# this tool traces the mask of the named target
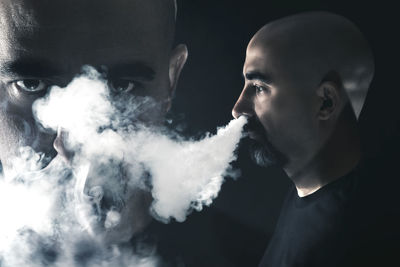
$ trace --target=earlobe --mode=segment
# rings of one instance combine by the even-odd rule
[[[332,116],[336,111],[338,106],[339,98],[338,89],[335,83],[329,82],[323,82],[319,87],[317,91],[317,92],[319,99],[319,103],[318,118],[321,120],[327,120],[332,117]]]

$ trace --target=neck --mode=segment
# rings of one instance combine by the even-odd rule
[[[299,196],[302,197],[312,194],[324,186],[336,180],[345,175],[355,168],[361,158],[360,138],[357,125],[357,121],[352,110],[348,111],[344,110],[339,117],[332,133],[320,150],[313,158],[299,169],[299,171],[292,171],[289,169],[285,169],[288,175],[295,184]]]

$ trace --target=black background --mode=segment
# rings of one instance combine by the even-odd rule
[[[395,6],[384,2],[348,1],[293,1],[275,0],[271,1],[261,0],[233,1],[225,0],[178,0],[178,20],[176,38],[178,43],[186,43],[189,50],[189,57],[178,86],[174,104],[173,113],[180,123],[185,122],[187,133],[192,135],[208,131],[215,132],[215,128],[226,124],[231,118],[231,110],[242,89],[243,82],[241,74],[247,43],[258,29],[268,22],[285,16],[301,12],[320,10],[333,12],[347,17],[359,27],[372,47],[375,58],[375,76],[359,120],[366,152],[371,155],[385,154],[385,149],[397,143],[399,113],[398,108],[399,89],[398,84],[398,45],[397,40],[399,15]],[[262,169],[254,165],[248,158],[247,149],[240,149],[238,164],[242,171],[241,177],[235,181],[228,179],[223,186],[219,196],[214,202],[213,207],[235,220],[249,227],[260,230],[269,235],[273,230],[285,192],[290,182],[282,170],[276,168]]]

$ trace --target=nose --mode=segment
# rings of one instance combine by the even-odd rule
[[[234,106],[232,110],[232,116],[236,119],[243,115],[249,117],[253,116],[254,114],[254,106],[252,97],[247,91],[245,87],[242,92]]]
[[[65,145],[66,140],[67,136],[67,132],[66,132],[61,128],[59,127],[57,131],[57,135],[53,143],[53,146],[56,151],[58,154],[60,156],[66,161],[69,163],[71,162],[73,156],[73,152],[67,149]]]

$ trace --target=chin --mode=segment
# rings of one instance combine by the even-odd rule
[[[103,241],[107,244],[113,244],[124,243],[129,242],[130,239],[137,234],[138,234],[144,229],[139,228],[134,224],[136,223],[129,220],[125,220],[127,221],[121,221],[121,224],[111,228],[103,228]]]
[[[287,161],[285,156],[276,149],[274,145],[267,139],[266,135],[261,133],[255,132],[249,132],[250,142],[249,148],[251,157],[254,162],[258,165],[262,167],[283,166]]]
[[[251,157],[254,162],[259,166],[264,167],[269,167],[277,164],[277,163],[273,154],[265,147],[262,144],[258,143],[254,143],[250,148]]]
[[[144,210],[139,211],[132,207],[130,210],[127,206],[121,213],[121,218],[118,224],[113,226],[107,225],[107,219],[104,228],[104,241],[107,243],[124,243],[129,241],[133,237],[143,232],[149,224],[151,222],[151,218],[148,212],[144,212]]]
[[[149,211],[149,209],[151,202],[150,198],[147,192],[140,190],[136,190],[126,201],[126,205],[119,211],[113,210],[102,210],[101,217],[93,214],[92,210],[88,213],[84,214],[80,212],[81,217],[80,222],[81,226],[84,227],[91,236],[97,239],[98,238],[107,244],[127,243],[133,237],[143,232],[151,221],[151,217]]]

